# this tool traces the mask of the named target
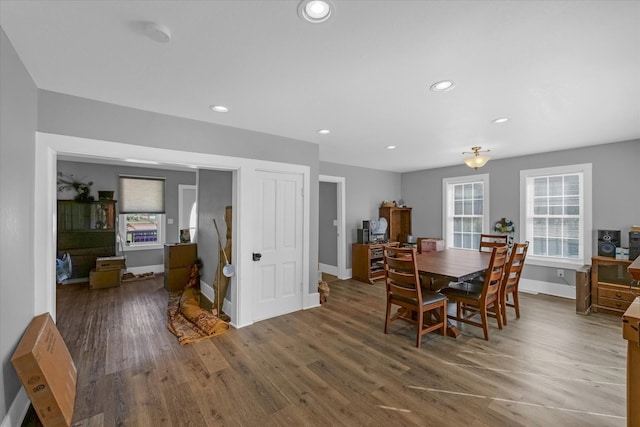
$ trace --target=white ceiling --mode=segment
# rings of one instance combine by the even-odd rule
[[[0,23],[39,88],[166,114],[279,135],[319,144],[320,160],[400,172],[461,164],[464,152],[477,145],[488,148],[493,159],[640,138],[640,1],[359,1],[333,0],[336,10],[329,22],[311,25],[297,17],[298,0],[228,1],[0,1]],[[157,22],[170,28],[173,41],[161,45],[142,34],[144,22]],[[428,86],[445,78],[455,81],[456,87],[450,92],[433,93]],[[232,111],[223,115],[209,111],[210,104],[226,104]],[[490,122],[501,116],[512,120],[499,126]],[[320,128],[331,129],[331,135],[317,135]],[[390,152],[384,148],[391,143],[399,148]]]

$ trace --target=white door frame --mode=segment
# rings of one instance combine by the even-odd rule
[[[324,175],[319,175],[319,182],[328,182],[337,184],[337,229],[338,233],[337,242],[337,268],[338,272],[337,277],[343,280],[350,278],[346,270],[346,197],[345,187],[346,181],[344,177]]]
[[[181,228],[181,221],[186,216],[190,215],[190,212],[184,212],[184,190],[196,190],[196,204],[198,195],[197,190],[198,186],[196,185],[178,184],[178,226],[179,232]],[[190,236],[193,243],[197,242],[197,236]],[[196,182],[198,182],[198,178],[196,175]]]
[[[236,328],[251,325],[253,321],[253,272],[252,249],[253,226],[252,210],[257,179],[256,169],[265,169],[299,173],[303,175],[303,186],[306,195],[310,192],[310,170],[309,166],[174,150],[46,133],[36,132],[35,162],[36,166],[35,184],[34,241],[34,263],[35,313],[49,312],[56,319],[55,259],[56,255],[56,179],[58,154],[89,158],[113,159],[134,158],[141,159],[140,153],[144,153],[143,159],[169,166],[173,165],[234,171],[232,194],[232,204],[238,208],[233,211],[233,247],[232,257],[235,261],[236,273],[231,284],[230,295],[232,303],[229,312]],[[303,203],[303,275],[302,280],[303,308],[317,307],[317,293],[309,291],[309,247],[310,197],[305,197]]]

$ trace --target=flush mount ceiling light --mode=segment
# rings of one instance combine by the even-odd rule
[[[321,129],[317,131],[318,134],[323,135],[327,135],[331,133],[332,132],[328,129]]]
[[[506,117],[501,117],[503,118],[497,118],[493,120],[492,121],[493,124],[499,124],[504,123],[509,121],[510,119]]]
[[[309,22],[314,23],[319,23],[324,22],[330,18],[335,8],[331,2],[327,0],[303,0],[298,7],[298,13],[300,17]]]
[[[168,43],[171,39],[171,34],[169,28],[160,24],[152,22],[145,23],[144,31],[145,35],[146,35],[153,40],[160,43]]]
[[[456,84],[452,81],[447,80],[443,80],[435,83],[430,86],[430,89],[435,92],[443,92],[448,91],[454,88]]]
[[[490,158],[489,156],[481,155],[478,153],[484,152],[488,152],[491,150],[481,150],[481,147],[471,147],[472,152],[464,152],[461,154],[474,154],[474,156],[470,157],[464,159],[464,162],[467,166],[476,170],[484,166],[488,162]]]
[[[228,107],[221,105],[212,105],[209,107],[212,111],[222,113],[226,113],[230,111]]]
[[[398,148],[394,145],[389,145],[385,147],[387,150],[392,150]]]

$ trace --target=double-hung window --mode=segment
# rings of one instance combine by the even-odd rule
[[[164,225],[165,219],[165,179],[156,177],[126,176],[122,174],[119,178],[119,239],[125,251],[130,250],[153,249],[161,248],[165,241]]]
[[[591,163],[567,166],[521,171],[520,175],[521,197],[521,219],[522,229],[521,240],[530,241],[527,263],[551,267],[571,267],[580,266],[589,261],[591,254],[591,179],[592,168]]]
[[[446,247],[472,249],[477,250],[479,246],[480,236],[489,226],[489,174],[469,176],[443,179],[443,218],[444,222],[443,227]]]

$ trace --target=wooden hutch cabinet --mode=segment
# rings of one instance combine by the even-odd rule
[[[633,279],[628,270],[631,261],[599,256],[592,257],[591,276],[592,303],[591,310],[594,312],[599,312],[620,315],[624,313],[638,295],[638,287],[631,287]]]
[[[57,200],[57,247],[58,257],[66,251],[71,257],[72,272],[71,279],[88,278],[90,270],[95,268],[96,257],[106,257],[115,255],[116,241],[116,212],[114,200],[102,200],[91,202],[79,202],[72,200]]]
[[[411,220],[412,208],[404,207],[386,207],[384,206],[379,208],[379,216],[385,218],[388,223],[388,240],[391,242],[398,242],[403,243],[407,242],[407,236],[411,235]]]
[[[389,242],[391,243],[367,244],[354,243],[352,247],[352,279],[373,284],[373,282],[384,278],[383,251],[384,247],[399,247],[399,242]]]

